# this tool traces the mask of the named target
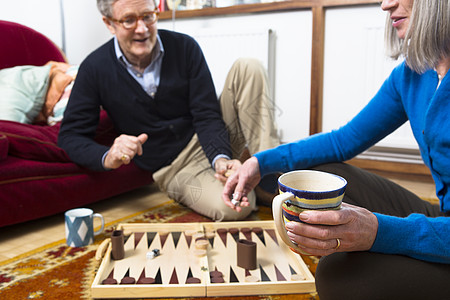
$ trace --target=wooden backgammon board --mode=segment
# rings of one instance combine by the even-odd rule
[[[300,256],[292,252],[282,241],[276,232],[273,221],[253,221],[248,222],[183,223],[163,223],[121,224],[116,228],[122,231],[124,236],[123,248],[124,258],[114,261],[113,254],[117,255],[109,240],[102,243],[97,252],[97,259],[103,259],[91,287],[92,297],[97,298],[193,297],[307,293],[316,291],[313,276]],[[242,245],[250,250],[250,266],[241,258],[238,263],[237,248],[241,249]]]

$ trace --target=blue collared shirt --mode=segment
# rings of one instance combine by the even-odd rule
[[[128,61],[120,48],[118,41],[116,37],[114,37],[114,42],[116,55],[120,63],[124,65],[130,74],[142,87],[151,97],[154,97],[155,95],[160,81],[161,67],[164,54],[164,48],[160,39],[159,35],[157,35],[157,41],[154,48],[152,52],[152,57],[150,65],[146,67],[143,73],[136,71]]]

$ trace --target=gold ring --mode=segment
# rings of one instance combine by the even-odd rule
[[[340,248],[341,244],[341,242],[339,238],[336,238],[337,244],[337,245],[334,249],[334,250],[338,250]]]
[[[122,162],[123,161],[129,160],[129,156],[125,154],[123,154],[121,158]]]

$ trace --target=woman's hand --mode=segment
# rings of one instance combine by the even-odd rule
[[[142,155],[143,153],[142,145],[146,142],[148,138],[148,134],[142,134],[136,137],[128,135],[122,134],[114,140],[113,144],[105,158],[104,163],[104,167],[108,169],[115,169],[119,167],[124,164],[129,164],[135,155]]]
[[[222,196],[222,198],[227,206],[239,212],[241,211],[241,206],[244,207],[251,205],[248,201],[247,195],[254,189],[259,182],[261,178],[259,170],[259,165],[258,161],[256,157],[252,157],[247,160],[244,163],[238,170],[229,176],[225,184]],[[240,205],[234,205],[230,200],[240,201]]]
[[[325,256],[336,252],[365,251],[371,248],[375,240],[378,228],[378,220],[375,215],[366,209],[345,203],[342,203],[340,210],[317,211],[310,210],[302,212],[299,216],[304,223],[294,222],[290,222],[286,224],[287,233],[291,240],[295,243],[307,253],[318,256]]]

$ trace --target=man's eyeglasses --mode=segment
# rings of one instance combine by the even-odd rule
[[[156,9],[155,11],[147,13],[141,14],[143,15],[137,16],[133,15],[125,17],[119,20],[111,18],[107,18],[113,21],[119,23],[126,29],[128,30],[135,29],[139,20],[142,20],[145,24],[147,26],[154,24],[158,19],[159,12]]]

